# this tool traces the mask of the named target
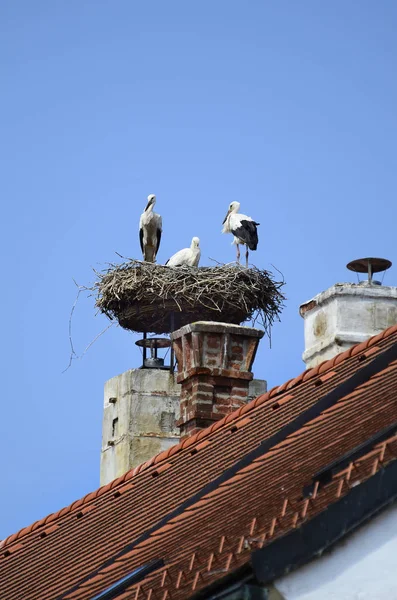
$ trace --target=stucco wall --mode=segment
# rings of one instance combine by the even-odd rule
[[[153,369],[132,369],[107,381],[104,390],[104,410],[100,480],[103,485],[162,451],[167,449],[179,441],[179,430],[176,425],[176,421],[179,417],[179,408],[180,386],[176,382],[176,376],[168,371]]]
[[[370,337],[397,323],[397,287],[345,283],[337,284],[301,305],[300,313],[304,320],[305,350],[302,357],[308,368],[313,367],[358,343],[365,341]]]
[[[397,600],[397,504],[386,510],[363,526],[328,553],[275,582],[276,587],[282,594],[286,600]]]

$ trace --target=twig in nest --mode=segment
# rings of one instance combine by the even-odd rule
[[[98,334],[95,337],[87,346],[79,358],[81,359],[86,353],[93,344],[109,329],[114,325],[115,325],[115,322],[112,322],[104,329]]]
[[[75,280],[73,280],[78,289],[77,295],[72,307],[70,314],[69,321],[69,341],[71,349],[68,366],[62,371],[62,375],[64,373],[71,367],[73,360],[80,359],[84,356],[91,346],[110,328],[115,324],[115,322],[111,323],[103,330],[98,334],[95,337],[87,346],[83,352],[79,357],[75,351],[73,342],[72,333],[72,328],[73,314],[77,304],[81,292],[86,291],[91,291],[91,289],[85,286],[81,286],[77,284]]]
[[[64,373],[70,368],[74,359],[79,358],[74,348],[72,336],[72,324],[73,314],[75,309],[81,292],[85,290],[84,286],[79,286],[73,278],[75,284],[78,289],[77,295],[72,307],[70,314],[69,321],[69,341],[71,350],[69,359],[69,363],[67,367],[61,372]]]

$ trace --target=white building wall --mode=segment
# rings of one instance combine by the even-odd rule
[[[340,283],[319,294],[309,301],[301,305],[300,313],[304,320],[305,350],[302,357],[308,368],[314,367],[323,361],[331,358],[356,344],[363,342],[372,336],[397,323],[397,287],[390,287],[375,285]]]
[[[397,505],[393,505],[337,545],[329,552],[275,582],[275,586],[286,600],[397,600]]]

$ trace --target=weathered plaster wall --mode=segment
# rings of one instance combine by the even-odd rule
[[[397,600],[397,505],[394,505],[363,526],[328,553],[293,572],[275,582],[277,588],[286,600]]]
[[[302,357],[308,368],[313,367],[358,343],[365,341],[370,337],[397,323],[397,288],[375,285],[353,284],[347,283],[335,285],[301,305],[300,313],[304,320],[305,350]]]
[[[176,384],[175,376],[166,370],[148,369],[132,369],[106,382],[104,393],[104,410],[100,477],[101,485],[105,484],[179,441],[179,431],[175,423],[179,415],[180,385]]]

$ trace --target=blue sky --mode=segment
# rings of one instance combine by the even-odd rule
[[[76,290],[73,280],[86,285],[93,281],[92,269],[117,260],[115,252],[140,258],[137,227],[147,194],[155,192],[165,228],[158,258],[162,262],[197,235],[201,238],[202,264],[211,264],[209,257],[228,263],[235,257],[230,237],[220,235],[221,224],[229,202],[239,200],[242,211],[260,221],[260,245],[252,260],[259,268],[279,268],[285,275],[287,303],[280,323],[273,328],[272,349],[264,340],[255,363],[255,376],[266,378],[271,387],[303,371],[303,324],[298,312],[299,304],[336,282],[354,280],[344,265],[356,257],[376,255],[396,261],[397,115],[396,49],[397,5],[394,0],[268,1],[201,0],[197,2],[176,1],[90,0],[13,0],[0,4],[1,139],[0,143],[2,216],[2,399],[0,405],[1,479],[0,539],[98,487],[104,381],[140,363],[134,336],[116,327],[109,330],[63,375],[69,358],[68,321]],[[92,298],[80,298],[74,318],[74,342],[79,354],[107,324],[106,318],[95,314]],[[385,284],[397,284],[395,267],[386,275]]]

